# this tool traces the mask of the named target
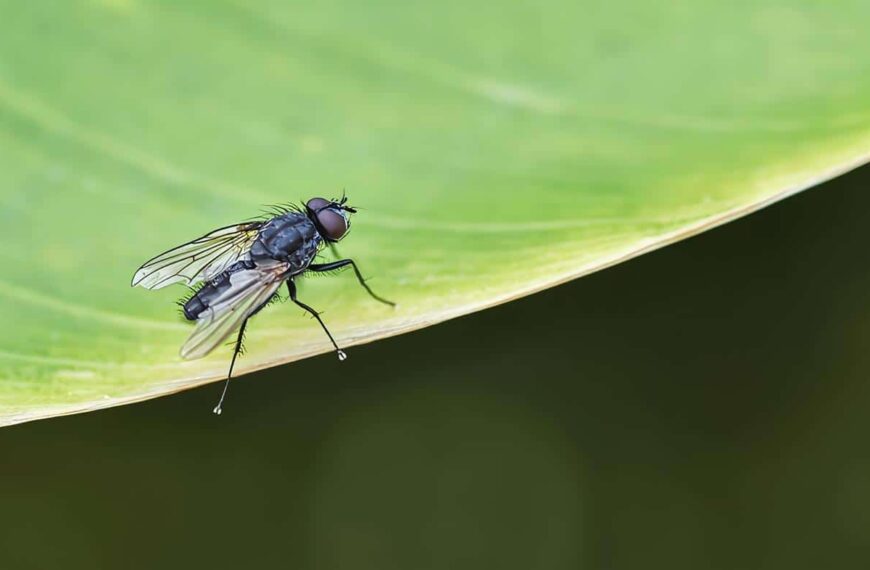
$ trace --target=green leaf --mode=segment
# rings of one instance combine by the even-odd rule
[[[176,353],[191,329],[175,313],[181,286],[153,292],[129,288],[129,278],[142,261],[179,243],[257,214],[261,205],[346,192],[361,209],[340,253],[357,259],[374,289],[400,303],[395,311],[369,300],[350,274],[301,281],[299,297],[320,310],[342,345],[353,345],[436,323],[564,282],[725,222],[852,168],[870,157],[870,40],[860,23],[870,21],[870,3],[860,0],[610,2],[554,0],[527,2],[348,2],[109,0],[25,2],[2,0],[0,24],[0,260],[0,423],[12,423],[146,399],[215,380],[226,373],[230,352],[224,349],[201,361],[183,362]],[[320,328],[293,306],[273,306],[252,321],[242,373],[330,350]]]

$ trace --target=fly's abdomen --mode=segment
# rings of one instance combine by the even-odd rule
[[[210,307],[211,301],[219,296],[220,292],[230,286],[229,274],[224,273],[201,288],[183,304],[182,309],[184,315],[187,320],[196,321],[202,313]]]
[[[250,269],[255,265],[249,261],[241,261],[233,265],[209,281],[188,299],[182,306],[182,311],[186,319],[192,321],[196,321],[204,311],[210,307],[213,300],[218,298],[224,292],[231,287],[230,277],[234,273],[241,270]]]
[[[207,309],[207,306],[203,299],[199,298],[201,290],[195,294],[183,304],[182,309],[185,318],[190,321],[194,321],[197,320],[200,314]]]

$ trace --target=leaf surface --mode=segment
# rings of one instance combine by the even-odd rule
[[[532,2],[350,2],[91,0],[24,2],[1,0],[0,10],[0,257],[0,423],[12,423],[141,400],[219,379],[228,366],[229,350],[193,362],[181,361],[177,350],[192,329],[178,318],[173,302],[185,292],[181,286],[150,292],[128,287],[131,274],[146,258],[215,229],[256,216],[262,205],[347,193],[360,212],[340,252],[357,260],[375,290],[400,303],[395,311],[369,300],[350,274],[301,281],[299,298],[319,309],[341,344],[352,345],[433,324],[564,282],[733,219],[861,164],[870,157],[870,40],[860,23],[870,21],[870,4],[864,1],[642,2],[544,0]],[[328,351],[329,343],[316,324],[290,305],[272,307],[252,321],[241,373]]]

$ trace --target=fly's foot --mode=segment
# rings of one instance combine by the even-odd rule
[[[344,361],[347,359],[347,355],[343,350],[339,349],[338,351],[337,349],[337,354],[339,361]]]

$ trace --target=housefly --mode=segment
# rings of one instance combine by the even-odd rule
[[[346,360],[346,353],[339,347],[317,311],[298,299],[294,278],[308,272],[329,272],[350,266],[361,286],[377,301],[394,307],[394,303],[376,295],[367,284],[354,260],[342,259],[327,263],[313,263],[324,246],[332,246],[347,235],[350,228],[350,218],[357,210],[346,204],[347,198],[328,200],[319,197],[308,200],[303,207],[279,207],[268,218],[226,226],[157,256],[143,264],[136,272],[131,285],[155,290],[178,282],[194,288],[190,296],[181,303],[183,316],[197,325],[179,352],[183,359],[203,358],[237,330],[233,354],[223,391],[214,412],[219,415],[237,357],[241,351],[246,325],[251,318],[278,296],[279,289],[285,284],[291,300],[316,319],[330,340],[340,360]]]

